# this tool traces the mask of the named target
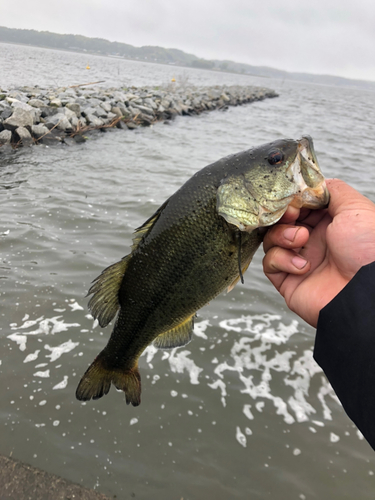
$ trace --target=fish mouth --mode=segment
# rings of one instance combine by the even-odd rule
[[[298,142],[298,150],[296,158],[290,168],[290,172],[294,181],[298,187],[298,191],[289,205],[298,208],[322,209],[328,206],[330,197],[324,177],[321,172],[319,167],[313,145],[313,142],[310,136],[304,136]]]

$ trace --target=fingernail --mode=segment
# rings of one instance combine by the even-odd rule
[[[295,267],[299,269],[303,269],[306,266],[307,262],[306,260],[298,255],[295,255],[292,259],[292,263]]]
[[[297,231],[298,233],[299,228],[292,228],[292,227],[286,229],[283,234],[284,238],[288,240],[289,241],[293,242],[295,238]]]

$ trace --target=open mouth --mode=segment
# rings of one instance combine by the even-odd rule
[[[298,187],[298,191],[291,203],[291,206],[298,208],[304,207],[314,209],[327,208],[329,201],[329,193],[323,176],[319,168],[313,145],[312,139],[307,136],[301,139],[298,144],[298,152],[295,160],[290,168],[294,181]]]

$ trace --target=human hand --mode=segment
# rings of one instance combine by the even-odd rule
[[[263,268],[266,275],[284,298],[288,307],[313,327],[316,327],[320,310],[340,292],[362,266],[375,261],[375,204],[341,180],[330,179],[326,181],[330,194],[330,202],[327,210],[313,210],[289,208],[279,223],[268,230],[263,243],[265,254],[263,261]]]

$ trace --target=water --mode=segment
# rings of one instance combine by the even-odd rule
[[[88,314],[86,294],[91,281],[105,267],[128,253],[133,232],[157,207],[197,170],[222,156],[284,136],[298,138],[308,132],[314,139],[318,158],[325,176],[341,177],[375,201],[373,154],[375,150],[375,93],[253,78],[2,44],[1,85],[8,88],[22,84],[57,85],[103,80],[110,84],[160,85],[175,76],[195,84],[255,84],[276,89],[281,97],[195,117],[180,117],[169,126],[161,124],[133,132],[113,131],[99,134],[83,145],[26,148],[8,156],[0,155],[1,245],[1,335],[0,368],[1,377],[0,452],[118,498],[161,499],[260,499],[269,498],[308,499],[374,499],[374,454],[342,409],[323,374],[311,357],[315,331],[292,314],[261,272],[262,251],[259,251],[245,276],[245,285],[239,285],[229,294],[223,294],[199,312],[193,343],[171,352],[148,350],[139,362],[144,386],[141,407],[126,407],[123,395],[112,389],[106,397],[86,404],[75,401],[74,392],[80,376],[108,339],[110,327],[102,331]],[[88,78],[84,68],[88,61],[95,71]]]

